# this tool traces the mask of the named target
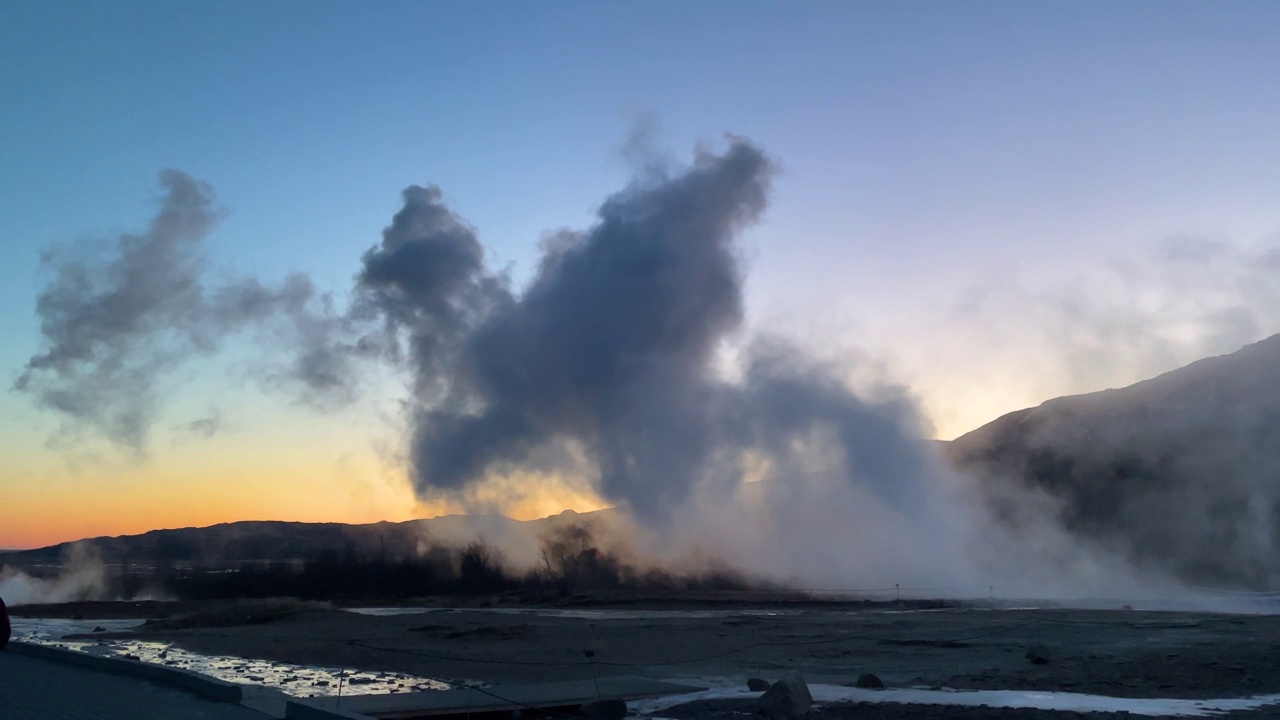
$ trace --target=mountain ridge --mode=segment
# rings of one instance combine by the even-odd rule
[[[260,560],[300,560],[327,551],[398,557],[412,555],[429,544],[462,545],[477,539],[511,552],[526,548],[528,557],[514,558],[525,561],[535,556],[538,537],[553,525],[584,520],[590,522],[609,510],[580,513],[568,509],[559,514],[528,520],[516,520],[499,514],[447,515],[401,521],[380,521],[367,523],[313,522],[270,520],[244,520],[189,527],[156,529],[134,534],[85,538],[26,550],[0,551],[0,563],[20,566],[61,564],[76,552],[87,550],[105,564],[151,563],[164,562],[224,564]]]
[[[1052,399],[1037,406],[1007,414],[950,442],[946,453],[959,468],[978,477],[998,515],[1012,520],[1000,491],[1015,488],[1039,491],[1054,500],[1057,521],[1074,534],[1125,556],[1140,566],[1169,573],[1187,582],[1271,590],[1280,584],[1280,374],[1280,334],[1246,346],[1233,353],[1206,358],[1126,387]]]

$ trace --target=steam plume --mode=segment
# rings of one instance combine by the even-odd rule
[[[643,513],[652,513],[681,499],[717,444],[717,406],[724,402],[710,368],[715,345],[742,322],[741,281],[731,242],[736,232],[757,218],[765,204],[772,167],[762,151],[744,142],[734,142],[723,155],[704,154],[685,173],[624,191],[603,203],[597,225],[584,232],[562,234],[542,259],[536,278],[520,299],[500,303],[462,342],[455,364],[448,368],[451,391],[444,404],[419,406],[413,415],[413,479],[419,487],[457,488],[480,479],[496,463],[521,463],[544,444],[568,438],[582,444],[599,470],[601,491]],[[420,363],[421,382],[430,380],[439,367]]]
[[[208,282],[202,243],[220,218],[211,187],[177,170],[166,170],[159,175],[164,192],[159,211],[145,233],[120,235],[104,258],[101,246],[54,248],[43,255],[43,266],[53,277],[37,298],[36,311],[47,350],[31,357],[13,386],[68,420],[68,430],[93,429],[122,448],[143,452],[158,410],[157,380],[194,356],[215,354],[228,334],[271,319],[285,318],[295,376],[311,390],[331,390],[346,380],[332,366],[338,362],[330,346],[332,328],[327,326],[324,315],[313,312],[313,304],[323,301],[308,277],[296,274],[274,289],[252,279],[218,285]]]
[[[209,187],[179,172],[167,171],[162,209],[145,234],[120,236],[105,264],[63,249],[45,257],[53,276],[36,306],[48,349],[30,360],[15,386],[80,426],[96,430],[121,446],[142,450],[158,407],[154,378],[193,356],[215,353],[230,334],[256,328],[282,340],[288,362],[266,373],[315,404],[354,397],[360,363],[381,362],[406,372],[412,394],[407,405],[409,477],[420,496],[442,491],[462,494],[495,475],[535,476],[558,457],[579,471],[582,458],[599,495],[628,509],[649,527],[706,527],[704,538],[713,549],[749,548],[756,556],[735,558],[742,568],[760,556],[807,577],[839,582],[857,573],[864,582],[977,577],[964,551],[987,544],[994,566],[1009,558],[984,533],[988,517],[957,500],[965,492],[935,459],[917,404],[907,390],[887,382],[860,394],[844,381],[844,369],[819,362],[779,339],[742,339],[744,274],[735,243],[765,212],[775,167],[760,147],[732,137],[723,152],[700,151],[688,167],[653,163],[630,186],[603,201],[592,226],[552,237],[528,286],[516,292],[505,275],[486,267],[484,248],[473,229],[448,208],[435,186],[410,186],[379,243],[362,255],[347,309],[340,311],[301,274],[274,285],[252,278],[220,283],[209,281],[201,243],[218,218]],[[1003,566],[1007,577],[1049,555],[1100,576],[1114,567],[1071,545],[1056,527],[1038,534],[1037,557]],[[741,379],[730,380],[718,369],[718,352],[730,344],[743,346]],[[759,503],[746,497],[747,478],[765,478]]]

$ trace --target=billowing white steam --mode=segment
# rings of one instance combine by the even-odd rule
[[[1016,583],[1050,595],[1097,584],[1117,589],[1134,577],[1122,564],[1067,539],[1041,502],[1016,497],[1021,523],[996,522],[978,502],[979,492],[937,458],[911,393],[890,383],[857,393],[843,380],[844,372],[776,339],[743,339],[745,271],[739,260],[738,237],[765,213],[775,172],[771,158],[749,141],[731,137],[723,153],[700,152],[688,167],[664,174],[653,169],[601,203],[595,224],[580,231],[563,231],[547,242],[532,282],[518,293],[503,273],[489,268],[474,229],[445,206],[439,188],[413,186],[379,242],[362,256],[349,309],[337,313],[303,275],[276,286],[246,279],[222,287],[205,279],[198,246],[216,218],[209,188],[180,173],[168,172],[166,205],[148,233],[118,239],[116,255],[101,267],[82,257],[51,258],[55,276],[37,306],[48,348],[31,359],[16,386],[52,409],[130,448],[141,448],[157,401],[146,393],[154,376],[190,355],[216,351],[224,335],[254,323],[273,323],[292,345],[283,352],[297,388],[316,398],[353,393],[365,363],[384,363],[407,373],[408,478],[420,493],[464,493],[494,476],[580,473],[600,496],[617,504],[638,526],[631,535],[644,550],[673,562],[692,556],[720,555],[749,573],[798,584],[841,589],[899,586],[977,590]],[[741,378],[724,378],[716,355],[728,341],[744,346]],[[24,579],[25,592],[66,598],[89,587],[83,581],[41,589]]]

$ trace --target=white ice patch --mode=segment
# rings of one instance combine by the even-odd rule
[[[1061,692],[901,689],[873,690],[834,685],[810,684],[810,689],[816,703],[853,702],[976,706],[1080,712],[1128,712],[1132,714],[1155,717],[1206,717],[1233,711],[1255,710],[1280,703],[1280,694],[1246,698],[1208,699],[1201,700],[1154,698],[1139,699]],[[700,700],[755,699],[761,694],[742,689],[720,687],[704,691],[629,703],[641,717],[657,718],[662,711],[681,704]]]

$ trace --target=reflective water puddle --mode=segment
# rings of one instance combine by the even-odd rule
[[[255,659],[194,653],[164,642],[128,639],[92,640],[84,639],[66,640],[64,636],[125,631],[142,625],[142,621],[86,621],[14,618],[13,623],[14,639],[64,648],[101,656],[123,658],[188,670],[226,681],[274,688],[297,697],[397,693],[447,689],[460,684],[477,685],[463,680],[446,681],[397,673],[365,671],[356,669],[305,666]]]

